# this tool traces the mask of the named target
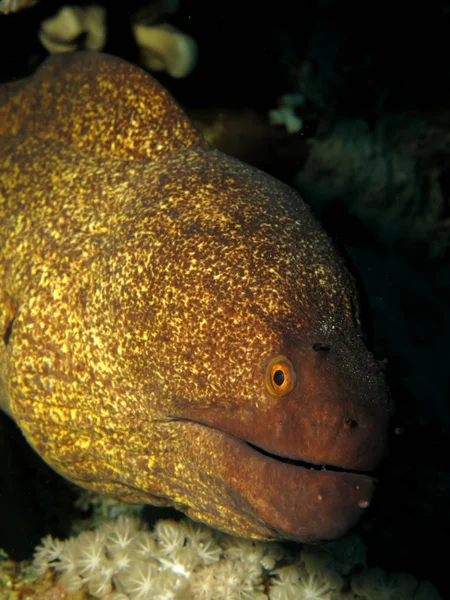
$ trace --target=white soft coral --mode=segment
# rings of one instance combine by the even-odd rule
[[[331,600],[335,588],[330,586],[329,582],[318,575],[306,575],[301,577],[297,566],[294,565],[280,569],[276,572],[277,577],[272,579],[269,591],[269,596],[270,600]]]
[[[403,573],[396,573],[388,574],[381,569],[377,568],[371,568],[360,574],[354,576],[351,583],[351,589],[361,597],[367,600],[413,600],[415,592],[418,586],[418,582],[416,578],[411,575]]]
[[[353,565],[361,563],[361,558],[347,557],[343,564],[322,550],[303,548],[298,558],[291,565],[286,551],[278,544],[251,541],[221,534],[205,526],[186,520],[179,522],[173,520],[159,521],[152,532],[138,519],[122,516],[118,520],[64,541],[47,536],[36,550],[34,564],[40,575],[50,568],[58,573],[60,583],[67,593],[87,592],[96,598],[115,600],[340,600],[346,598],[359,598],[369,600],[405,600],[438,599],[440,594],[430,595],[430,586],[420,586],[414,577],[406,575],[389,575],[378,569],[366,569],[360,575],[352,574]]]

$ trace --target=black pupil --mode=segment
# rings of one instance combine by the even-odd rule
[[[284,383],[285,379],[285,375],[283,371],[281,370],[276,370],[273,376],[274,381],[277,386],[281,386]]]

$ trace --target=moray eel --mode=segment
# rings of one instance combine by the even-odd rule
[[[2,86],[0,93],[0,404],[19,426],[29,443],[53,469],[79,485],[127,502],[174,506],[193,518],[230,533],[257,539],[288,539],[311,542],[337,538],[354,526],[371,502],[376,481],[370,475],[385,454],[388,424],[392,407],[381,366],[363,344],[355,283],[328,238],[298,195],[283,183],[210,147],[166,91],[145,72],[117,58],[103,54],[80,53],[49,58],[31,78]]]

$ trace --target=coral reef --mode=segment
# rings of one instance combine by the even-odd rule
[[[151,2],[146,10],[139,11],[131,17],[133,36],[138,48],[140,65],[154,71],[167,71],[172,77],[182,78],[191,73],[197,62],[197,46],[193,38],[174,27],[165,23],[155,23],[158,18],[176,11],[179,3],[166,1]],[[39,40],[47,51],[52,54],[81,50],[100,51],[105,49],[107,38],[107,8],[100,5],[67,5],[61,7],[57,13],[43,20],[38,33]]]
[[[106,40],[106,12],[104,7],[97,5],[83,7],[79,6],[64,6],[53,16],[42,21],[38,35],[39,39],[44,47],[51,53],[68,52],[77,50],[81,47],[86,50],[99,51],[104,48]]]
[[[324,545],[320,548],[304,546],[298,556],[293,556],[281,544],[256,542],[224,534],[186,519],[179,521],[168,519],[158,521],[152,531],[148,530],[143,522],[136,517],[120,515],[117,520],[108,522],[91,531],[85,531],[63,542],[48,535],[36,549],[33,563],[35,572],[49,581],[49,572],[54,571],[57,575],[56,586],[68,594],[86,593],[95,598],[114,600],[292,600],[343,600],[347,598],[366,600],[439,600],[440,596],[430,582],[419,582],[410,574],[386,574],[380,569],[366,569],[365,547],[357,536],[351,536],[342,541]]]
[[[7,14],[17,12],[25,8],[27,8],[36,4],[38,0],[0,0],[0,14]]]
[[[301,94],[285,94],[278,99],[278,107],[269,111],[269,122],[273,125],[285,125],[287,133],[297,133],[301,131],[303,127],[303,121],[295,112],[296,108],[303,105],[305,101],[305,97]]]
[[[166,70],[172,77],[179,78],[187,76],[195,67],[197,60],[197,47],[195,41],[189,36],[183,33],[174,27],[164,24],[156,26],[149,26],[136,23],[133,27],[133,32],[140,51],[140,61],[142,65],[153,71],[161,71]]]
[[[309,155],[301,170],[297,173],[295,185],[314,205],[319,212],[334,206],[344,206],[350,215],[355,216],[387,244],[400,243],[409,248],[419,245],[433,256],[444,254],[450,246],[450,220],[447,214],[447,203],[448,185],[444,176],[447,172],[448,136],[443,134],[448,128],[450,116],[448,112],[437,116],[406,114],[401,117],[386,116],[377,120],[376,124],[372,127],[362,119],[343,119],[336,122],[327,135],[309,141]]]

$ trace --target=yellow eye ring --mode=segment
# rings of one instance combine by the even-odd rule
[[[294,367],[291,361],[286,357],[282,355],[278,355],[270,361],[267,367],[265,381],[266,387],[270,394],[274,396],[280,397],[284,396],[293,390],[296,384],[296,375]]]

